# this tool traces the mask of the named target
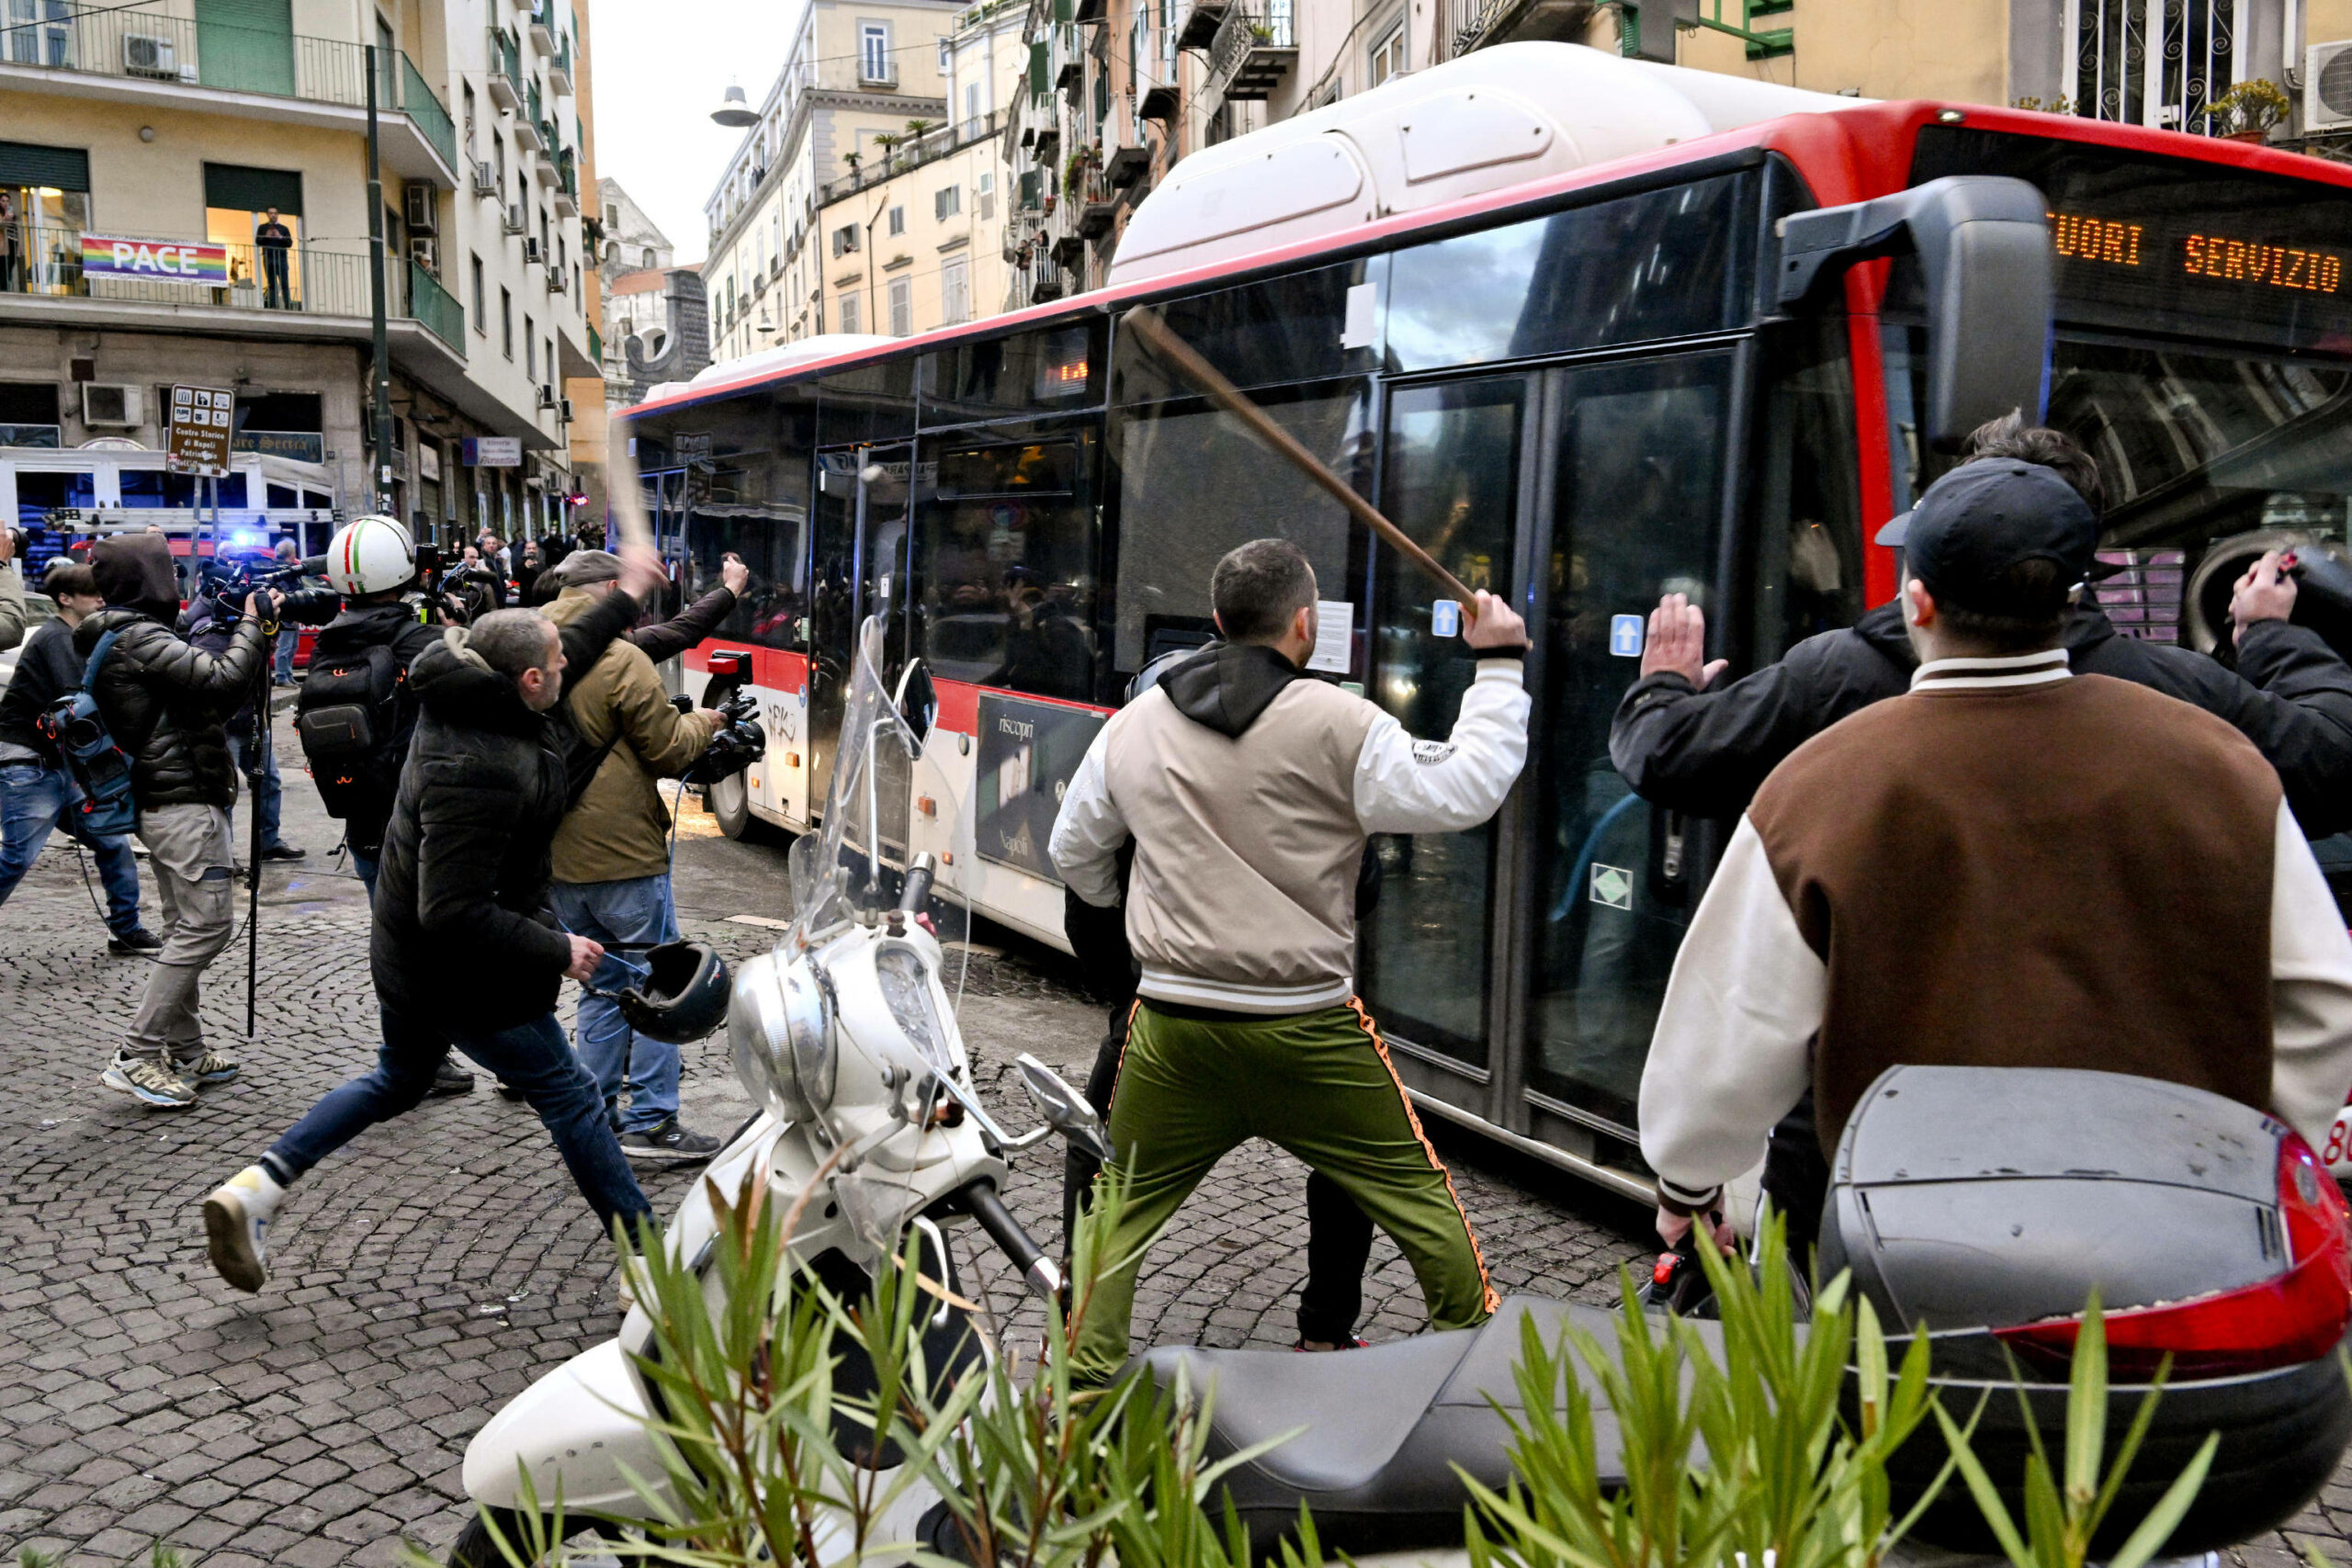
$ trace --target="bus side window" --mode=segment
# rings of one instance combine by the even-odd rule
[[[1866,607],[1861,575],[1862,530],[1853,423],[1853,396],[1844,321],[1832,319],[1796,329],[1770,343],[1756,502],[1756,556],[1753,635],[1739,672],[1772,662],[1806,637],[1853,624]]]
[[[1272,453],[1235,417],[1198,400],[1114,410],[1112,439],[1121,482],[1114,666],[1123,678],[1166,648],[1188,645],[1209,628],[1209,573],[1225,552],[1254,537],[1280,536],[1299,546],[1314,568],[1323,598],[1352,601],[1362,596],[1350,573],[1352,527],[1337,501]],[[1254,399],[1280,425],[1362,490],[1372,447],[1369,386],[1354,381],[1261,392]],[[1342,673],[1362,680],[1361,669]]]
[[[1091,442],[1077,434],[1036,441],[926,446],[924,467],[934,476],[918,490],[913,569],[922,651],[937,677],[1074,701],[1092,700],[1095,665],[1094,524],[1088,498]]]

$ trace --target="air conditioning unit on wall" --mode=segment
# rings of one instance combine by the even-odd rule
[[[175,41],[172,38],[127,33],[122,39],[124,73],[129,75],[164,80],[176,80],[180,73],[176,60]]]
[[[2352,39],[2315,43],[2308,46],[2303,78],[2303,130],[2308,132],[2352,126]]]
[[[414,233],[434,234],[437,232],[437,204],[434,188],[425,184],[410,184],[405,188],[404,216],[407,227]]]
[[[144,423],[142,389],[135,384],[106,384],[87,382],[82,384],[84,423],[93,426],[135,427]]]

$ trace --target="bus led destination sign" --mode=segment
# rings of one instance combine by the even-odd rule
[[[2178,236],[2180,270],[2197,277],[2324,294],[2339,293],[2344,275],[2344,257],[2332,252],[2192,231]],[[2046,213],[2056,254],[2064,258],[2127,267],[2142,267],[2145,224],[2052,211]]]

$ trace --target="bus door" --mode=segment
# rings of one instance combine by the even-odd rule
[[[1491,912],[1512,869],[1497,856],[1498,836],[1517,810],[1516,795],[1499,820],[1464,832],[1374,837],[1383,882],[1377,905],[1362,923],[1358,987],[1366,1008],[1398,1050],[1396,1066],[1412,1088],[1491,1121],[1498,1054],[1491,997],[1498,961]],[[1544,406],[1541,372],[1392,387],[1385,400],[1378,503],[1396,523],[1468,587],[1510,595],[1521,579],[1517,543],[1531,532],[1538,479],[1536,425]],[[1419,739],[1443,739],[1476,672],[1457,636],[1461,611],[1392,550],[1374,553],[1367,695]]]
[[[1692,824],[1633,795],[1608,756],[1610,722],[1639,670],[1648,615],[1665,592],[1684,592],[1716,623],[1724,621],[1724,477],[1734,421],[1734,354],[1713,351],[1555,370],[1546,389],[1544,494],[1536,538],[1535,661],[1531,752],[1508,861],[1524,870],[1505,913],[1510,986],[1498,987],[1510,1053],[1498,1124],[1622,1169],[1639,1171],[1635,1121],[1640,1081],[1665,985],[1697,896]]]
[[[888,595],[888,615],[884,626],[881,676],[893,689],[906,664],[909,615],[911,498],[915,486],[914,447],[908,443],[866,447],[858,478],[858,534],[859,620],[877,612]],[[884,859],[904,864],[913,764],[902,746],[893,743],[876,749],[877,807]]]
[[[857,611],[856,527],[861,447],[819,450],[813,511],[807,638],[808,656],[808,821],[821,818],[837,749]]]

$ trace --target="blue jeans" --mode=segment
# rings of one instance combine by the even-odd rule
[[[271,1146],[266,1157],[282,1179],[292,1180],[369,1127],[407,1113],[424,1100],[450,1045],[522,1092],[550,1134],[579,1190],[608,1231],[615,1217],[650,1220],[652,1213],[605,1117],[596,1089],[573,1055],[553,1014],[482,1034],[458,1034],[427,1021],[398,1013],[380,1007],[382,1040],[376,1069],[333,1090]]]
[[[300,626],[289,623],[281,626],[276,641],[273,677],[277,683],[291,684],[294,678],[293,662],[299,645]]]
[[[62,768],[32,763],[12,763],[0,768],[0,903],[4,903],[29,869],[55,828],[63,825],[70,836],[93,850],[108,905],[107,923],[111,933],[119,938],[140,928],[139,876],[128,837],[97,837],[83,831],[70,808],[83,798],[72,777]]]
[[[232,764],[250,788],[251,808],[258,811],[263,850],[278,845],[283,795],[273,749],[263,746],[254,733],[240,731],[233,722],[228,727],[227,735]],[[258,750],[264,767],[258,782],[252,778],[251,766]],[[240,836],[235,840],[241,848],[248,844],[249,839]]]
[[[365,886],[371,903],[376,890],[379,863],[379,858],[367,855],[356,850],[351,850],[350,856],[353,869]]]
[[[630,1101],[618,1124],[624,1133],[650,1132],[675,1116],[679,1104],[681,1047],[633,1032],[612,998],[593,992],[616,992],[641,982],[650,971],[640,952],[625,953],[607,951],[578,1006],[578,1052],[582,1064],[594,1077],[608,1107],[616,1105],[626,1084]],[[603,942],[652,943],[677,940],[671,880],[664,874],[600,883],[551,885],[549,901],[565,931]]]

